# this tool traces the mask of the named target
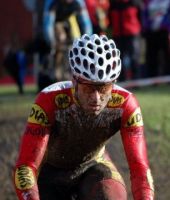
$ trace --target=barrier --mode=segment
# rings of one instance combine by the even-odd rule
[[[123,82],[117,82],[117,84],[124,88],[128,88],[127,89],[129,88],[140,87],[153,85],[165,83],[170,83],[170,77],[169,75],[167,76],[161,76],[157,77],[149,78],[134,80],[127,81]]]

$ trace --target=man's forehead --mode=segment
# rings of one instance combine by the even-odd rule
[[[112,82],[106,82],[108,83],[102,82],[95,82],[83,79],[84,78],[78,77],[74,77],[74,78],[78,83],[83,84],[91,85],[94,86],[92,85],[97,86],[102,86],[111,85],[114,83]]]

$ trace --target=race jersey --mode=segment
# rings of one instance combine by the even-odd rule
[[[152,179],[148,163],[145,140],[143,130],[143,121],[139,105],[133,94],[115,84],[113,86],[111,97],[107,105],[101,113],[97,116],[87,115],[81,108],[75,98],[74,93],[74,89],[71,81],[66,81],[53,84],[40,92],[32,106],[27,125],[23,137],[19,157],[16,164],[15,176],[14,177],[16,189],[19,199],[24,199],[25,193],[38,191],[37,182],[37,178],[40,168],[43,163],[48,163],[58,169],[64,169],[68,170],[81,168],[94,160],[99,160],[104,152],[104,147],[113,135],[120,131],[121,136],[130,170],[133,196],[135,200],[143,199],[141,200],[152,199],[153,193],[153,188]]]

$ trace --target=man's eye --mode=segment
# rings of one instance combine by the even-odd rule
[[[98,90],[103,93],[106,92],[106,87],[103,87]]]
[[[90,92],[94,92],[96,90],[92,87],[88,87],[87,86],[86,91]]]

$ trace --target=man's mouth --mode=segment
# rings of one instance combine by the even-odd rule
[[[98,104],[89,104],[89,107],[93,110],[99,110],[100,109],[100,105]]]

